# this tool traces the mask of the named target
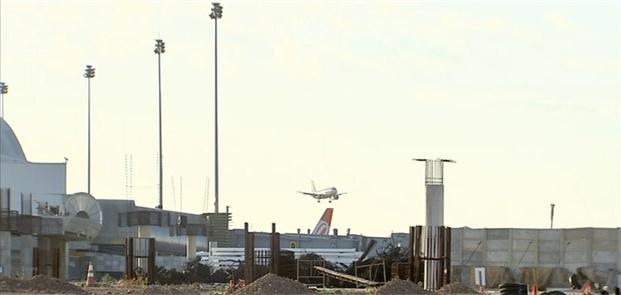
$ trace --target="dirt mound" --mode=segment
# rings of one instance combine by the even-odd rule
[[[423,289],[416,284],[408,280],[393,279],[377,290],[375,294],[377,295],[408,294],[429,294],[429,292]]]
[[[252,283],[237,291],[233,292],[233,295],[245,295],[290,294],[314,294],[316,293],[308,289],[305,285],[287,278],[280,277],[273,274],[269,273]]]
[[[0,277],[0,293],[4,292],[27,293],[46,293],[69,294],[88,294],[83,289],[75,285],[57,279],[44,276],[36,276],[30,279],[16,279],[5,277]]]
[[[192,295],[199,295],[200,293],[194,288],[190,286],[168,286],[156,285],[152,285],[140,290],[140,294],[145,294],[145,295],[149,294],[166,295],[181,295],[185,294]]]
[[[478,294],[478,292],[474,289],[468,286],[458,282],[456,282],[444,286],[438,290],[438,293],[449,294]]]

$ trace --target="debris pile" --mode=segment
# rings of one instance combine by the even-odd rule
[[[16,279],[5,277],[0,277],[0,293],[6,292],[21,293],[47,293],[70,294],[88,294],[82,288],[64,281],[44,276],[36,276],[30,279]]]
[[[252,295],[275,294],[315,294],[314,292],[308,289],[305,285],[287,278],[280,277],[273,274],[268,274],[242,288],[232,293],[234,295]]]
[[[457,282],[456,282],[444,286],[438,290],[438,293],[447,294],[478,294],[478,292],[474,289],[464,284]]]
[[[393,263],[406,262],[407,260],[408,251],[407,248],[396,246],[391,244],[386,247],[384,251],[380,253],[376,253],[372,258],[368,258],[361,261],[356,262],[356,266],[361,266],[373,264],[379,264],[384,263],[386,270],[387,277],[386,280],[391,280],[391,271]],[[370,277],[375,277],[381,280],[383,275],[383,270],[377,268],[373,270],[374,274]],[[364,277],[368,278],[370,276],[366,273],[361,273],[361,271],[368,271],[368,269],[358,269],[358,277]],[[345,271],[349,274],[354,275],[354,266],[353,264]],[[382,275],[376,276],[378,273],[382,273]]]
[[[377,288],[376,295],[411,294],[428,294],[431,292],[426,291],[416,284],[408,280],[393,279],[378,289]]]
[[[196,257],[196,258],[186,263],[186,268],[184,271],[187,277],[187,281],[192,283],[196,282],[203,283],[219,282],[222,283],[227,281],[225,280],[219,280],[215,281],[211,280],[212,270],[210,266],[206,265],[200,263],[201,259],[200,257]]]
[[[173,285],[193,283],[228,283],[232,278],[232,273],[223,269],[218,269],[212,272],[212,267],[200,263],[200,257],[193,260],[188,262],[187,262],[184,270],[180,271],[174,268],[170,269],[166,269],[162,267],[157,267],[155,278],[155,282],[162,285]]]
[[[170,269],[166,269],[162,267],[157,267],[155,278],[155,282],[156,282],[162,285],[180,284],[187,283],[189,277],[185,273],[178,271],[174,268]]]

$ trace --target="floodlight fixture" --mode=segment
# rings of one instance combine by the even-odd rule
[[[212,4],[213,6],[211,11],[210,18],[215,19],[223,18],[222,17],[222,11],[223,7],[217,2],[213,2]]]
[[[161,39],[156,39],[156,45],[155,43],[156,48],[154,49],[154,53],[160,55],[158,54],[163,54],[165,51],[165,44],[163,40]]]
[[[8,92],[8,84],[4,82],[0,82],[0,94],[7,94]]]
[[[95,68],[91,65],[86,65],[86,67],[84,71],[83,77],[88,79],[96,77],[95,76]]]

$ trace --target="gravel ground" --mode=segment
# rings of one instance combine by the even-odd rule
[[[458,282],[456,282],[444,286],[438,290],[438,293],[447,294],[478,294],[478,292],[474,289],[466,285],[462,284]]]
[[[80,287],[64,281],[44,276],[36,276],[32,278],[23,280],[21,279],[15,279],[7,277],[0,277],[0,293],[18,293],[35,294],[39,293],[50,294],[78,294],[82,295],[87,293]]]

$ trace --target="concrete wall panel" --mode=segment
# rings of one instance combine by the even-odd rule
[[[527,249],[531,250],[535,248],[535,241],[533,240],[513,240],[513,250],[514,252],[519,251],[524,251]]]
[[[594,239],[592,247],[593,251],[601,251],[616,252],[617,250],[618,245],[616,240],[603,240]]]
[[[559,265],[561,260],[560,253],[558,252],[554,252],[550,253],[544,253],[546,254],[540,253],[539,256],[539,260],[538,262],[540,266],[552,267],[557,266]]]
[[[599,263],[610,264],[614,265],[616,261],[616,255],[617,253],[609,251],[593,251],[593,263]]]
[[[474,229],[464,228],[463,234],[463,238],[465,239],[469,239],[484,240],[486,237],[486,230],[484,229]]]
[[[590,243],[590,240],[582,239],[578,240],[568,240],[569,243],[566,248],[566,251],[583,251],[581,252],[587,251]]]
[[[608,240],[611,241],[617,241],[617,237],[616,230],[614,229],[593,229],[593,237],[594,241]]]
[[[536,265],[537,261],[537,256],[535,252],[536,251],[530,251],[525,253],[523,252],[513,252],[513,257],[512,261],[514,262],[514,266],[531,266]]]
[[[508,240],[509,238],[509,234],[510,230],[508,229],[488,229],[487,232],[487,239],[490,240]]]
[[[488,264],[493,262],[496,263],[501,263],[499,264],[504,265],[508,264],[508,257],[509,259],[508,251],[487,251],[487,260]]]
[[[549,252],[560,253],[560,251],[561,245],[560,245],[558,240],[553,241],[543,240],[539,240],[538,244],[538,248],[540,252]]]
[[[565,232],[565,239],[567,240],[571,240],[586,239],[590,238],[590,232],[591,230],[586,228],[582,228],[580,229],[566,229]]]
[[[513,235],[513,239],[515,239],[536,240],[538,236],[538,231],[535,229],[516,229],[512,230]]]
[[[487,249],[488,251],[507,250],[509,247],[509,241],[507,240],[488,240],[487,243]]]
[[[574,263],[578,263],[582,265],[583,266],[587,266],[588,262],[587,257],[587,253],[585,252],[571,251],[567,251],[565,254],[565,262],[568,264]]]
[[[573,273],[578,267],[592,266],[602,269],[616,268],[621,272],[621,229],[584,228],[576,229],[464,229],[462,237],[453,236],[452,242],[454,255],[461,255],[459,260],[453,257],[453,265],[465,264],[469,257],[471,257],[467,265],[474,266],[480,266],[484,264],[490,266],[510,266],[515,272],[519,267],[528,266],[553,267],[563,266]],[[477,246],[481,241],[481,245]]]
[[[463,243],[463,248],[464,252],[470,251],[470,252],[475,250],[476,248],[477,250],[478,251],[483,251],[482,248],[483,248],[483,244],[481,240],[464,240]]]
[[[556,241],[560,240],[560,238],[562,234],[562,230],[559,229],[555,230],[546,229],[544,230],[538,230],[538,236],[539,240],[551,240]]]

